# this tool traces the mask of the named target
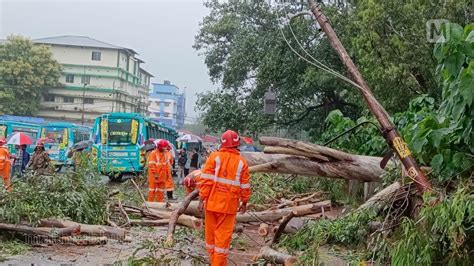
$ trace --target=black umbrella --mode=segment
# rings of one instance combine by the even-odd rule
[[[91,145],[92,147],[93,142],[91,140],[87,140],[85,141],[81,141],[77,143],[76,143],[72,146],[72,150],[76,151],[81,150],[83,150],[89,148]]]

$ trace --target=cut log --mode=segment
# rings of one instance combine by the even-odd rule
[[[388,186],[374,195],[357,209],[357,211],[358,211],[370,208],[375,208],[373,209],[377,211],[379,210],[385,206],[392,200],[392,196],[401,188],[400,182],[396,182]]]
[[[298,217],[294,217],[296,218],[291,219],[285,227],[283,231],[283,233],[287,234],[291,234],[295,233],[302,228],[305,224],[305,219]],[[274,226],[273,230],[274,235],[278,229],[279,228],[275,227]]]
[[[60,228],[52,228],[47,226],[37,227],[33,227],[24,225],[20,225],[0,223],[0,231],[7,231],[25,234],[28,235],[41,237],[49,239],[56,239],[65,236],[78,235],[81,231],[80,225],[76,224],[67,226]]]
[[[329,161],[335,160],[346,161],[353,161],[353,155],[337,150],[311,143],[304,142],[296,140],[274,137],[261,137],[259,140],[261,145],[270,146],[274,146],[281,147],[293,150],[307,153],[316,155],[321,157],[325,157]]]
[[[197,189],[192,192],[186,196],[180,208],[174,211],[173,212],[170,218],[170,222],[168,228],[167,237],[167,241],[166,241],[168,245],[172,245],[174,242],[174,232],[176,227],[176,223],[179,223],[180,219],[181,219],[186,215],[182,215],[186,210],[193,199],[197,198],[199,195],[199,189],[198,191]],[[190,216],[191,217],[195,219],[197,219],[197,218]],[[202,225],[202,223],[201,223],[199,229]]]
[[[107,244],[109,238],[105,237],[97,237],[77,238],[69,236],[67,237],[62,237],[60,238],[61,244],[73,244],[79,246],[88,246],[99,245],[103,245]]]
[[[280,264],[282,264],[286,266],[290,266],[295,264],[299,261],[298,260],[295,256],[288,255],[275,250],[270,247],[266,246],[265,246],[260,249],[260,252],[258,256],[257,254],[257,259],[262,258],[271,263]]]
[[[141,219],[131,219],[130,222],[131,225],[136,226],[164,226],[169,224],[170,220],[168,219],[153,220],[147,219],[139,220]]]
[[[258,212],[249,212],[242,214],[237,214],[237,222],[243,223],[254,222],[272,222],[277,221],[281,219],[285,216],[294,211],[296,212],[295,217],[304,216],[310,214],[314,214],[329,210],[331,206],[331,201],[328,200],[317,203],[304,205],[294,207],[268,211]]]
[[[269,233],[269,225],[266,223],[261,223],[258,229],[258,234],[263,237],[266,237]]]
[[[373,182],[378,181],[380,176],[385,172],[379,165],[382,158],[378,157],[355,155],[350,155],[352,160],[335,160],[326,162],[313,160],[307,157],[281,154],[267,154],[259,152],[242,152],[241,154],[248,162],[250,172],[262,172],[271,173],[292,174],[322,177],[334,178],[350,180],[357,180],[369,182]]]
[[[243,225],[237,224],[236,224],[234,228],[234,231],[232,232],[237,233],[241,233],[245,230],[244,229]]]
[[[66,228],[74,226],[80,226],[80,233],[85,235],[96,236],[104,236],[111,239],[122,241],[127,241],[127,233],[129,232],[123,229],[110,226],[102,225],[93,225],[77,223],[76,222],[59,219],[49,218],[51,219],[46,219],[40,220],[40,226],[49,227],[62,228]]]
[[[182,202],[174,203],[150,202],[147,202],[149,209],[153,210],[170,212],[174,211],[178,209],[182,206]],[[185,214],[193,216],[200,218],[204,218],[203,211],[198,210],[199,201],[191,201],[184,213]]]
[[[193,216],[183,214],[178,216],[177,224],[179,224],[187,227],[193,229],[201,229],[203,224],[202,219],[198,218],[197,218]],[[169,219],[171,224],[174,211],[172,212],[158,211],[154,210],[150,210],[150,214],[151,213],[163,219]]]
[[[296,211],[292,211],[287,215],[285,216],[280,224],[277,229],[271,243],[271,246],[275,244],[283,233],[286,226],[289,222],[297,213]]]

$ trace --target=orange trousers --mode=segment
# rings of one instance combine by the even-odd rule
[[[151,202],[164,202],[164,200],[165,182],[161,181],[162,180],[157,180],[153,177],[149,176],[148,181],[149,186],[148,197],[148,201]]]
[[[205,215],[205,234],[206,248],[210,256],[211,266],[223,266],[227,265],[227,258],[229,251],[230,246],[236,219],[236,214],[228,214],[209,211],[206,210]]]
[[[3,184],[5,188],[9,191],[12,191],[12,187],[10,182],[11,168],[11,167],[8,163],[7,166],[6,164],[2,170],[0,170],[0,176],[1,176],[3,180]]]
[[[170,173],[167,175],[166,176],[165,183],[165,187],[166,191],[174,191],[174,183],[172,177],[172,173],[170,169]]]

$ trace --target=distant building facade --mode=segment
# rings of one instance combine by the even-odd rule
[[[152,83],[152,90],[149,96],[149,109],[150,116],[156,120],[165,124],[172,127],[180,129],[183,128],[186,114],[185,109],[185,94],[181,92],[178,87],[170,82],[165,80],[163,83]]]
[[[142,68],[143,61],[137,57],[137,53],[131,49],[113,45],[85,36],[58,36],[33,40],[34,43],[45,45],[49,47],[54,57],[62,66],[62,74],[59,81],[63,86],[48,89],[41,101],[39,116],[51,119],[92,122],[99,115],[109,112],[136,112],[147,115],[150,80],[153,75]]]

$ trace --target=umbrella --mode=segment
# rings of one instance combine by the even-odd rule
[[[81,150],[89,148],[92,144],[92,141],[90,140],[84,140],[86,141],[81,141],[76,143],[72,146],[72,150]]]
[[[176,139],[176,141],[180,142],[191,143],[195,143],[202,142],[202,139],[199,137],[195,135],[191,134],[186,134]]]
[[[8,137],[7,144],[20,145],[29,145],[33,144],[33,142],[32,138],[28,135],[22,132],[17,132],[12,134]]]
[[[249,145],[253,144],[253,139],[250,137],[243,137],[241,138],[244,143]]]

